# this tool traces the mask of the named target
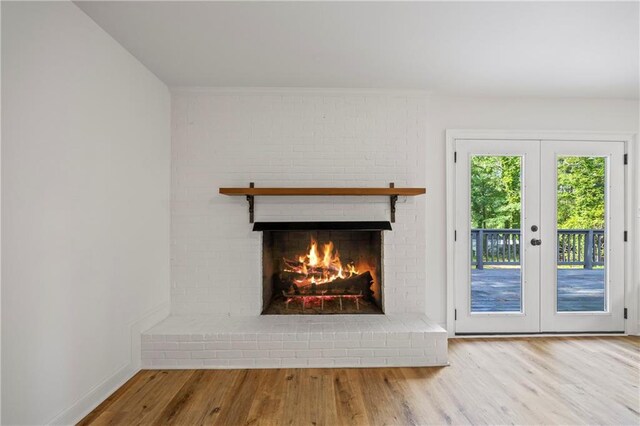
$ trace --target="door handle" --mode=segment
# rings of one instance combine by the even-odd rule
[[[531,245],[536,246],[540,246],[542,242],[540,239],[535,239],[534,237],[531,241]]]

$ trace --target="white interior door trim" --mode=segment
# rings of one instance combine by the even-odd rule
[[[559,140],[615,142],[624,142],[628,161],[625,171],[625,228],[628,232],[628,241],[625,245],[625,297],[628,314],[624,330],[628,334],[640,334],[639,312],[640,262],[640,188],[639,179],[640,151],[637,146],[637,137],[634,133],[622,132],[559,131],[468,129],[446,129],[446,236],[447,264],[446,293],[446,323],[449,336],[455,336],[455,322],[454,318],[455,302],[455,294],[453,274],[454,269],[455,195],[455,170],[454,163],[455,141],[464,139],[523,140]]]

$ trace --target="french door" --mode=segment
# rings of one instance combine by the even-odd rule
[[[623,142],[509,140],[456,140],[455,205],[454,293],[456,314],[456,333],[620,332],[624,330],[624,195]]]

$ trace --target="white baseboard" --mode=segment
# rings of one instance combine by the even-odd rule
[[[614,337],[627,336],[627,333],[566,333],[568,334],[560,333],[550,333],[528,334],[525,333],[521,334],[496,334],[486,333],[488,334],[458,335],[454,335],[454,339],[501,339],[524,338],[544,338],[567,337]]]
[[[130,324],[131,359],[94,387],[84,396],[71,406],[64,410],[53,419],[46,424],[55,425],[75,425],[114,392],[136,374],[140,370],[141,362],[141,333],[169,316],[170,310],[170,303],[167,301],[154,308],[143,315],[142,318]]]
[[[167,301],[148,312],[139,320],[131,324],[131,364],[138,372],[141,367],[141,334],[148,329],[162,321],[170,315],[170,302]]]
[[[127,363],[112,375],[96,386],[82,398],[70,407],[61,413],[48,423],[52,425],[73,425],[77,423],[88,414],[103,401],[136,374],[138,370],[132,368],[131,363]]]

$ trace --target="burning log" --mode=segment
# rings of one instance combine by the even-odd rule
[[[294,259],[282,258],[278,274],[273,274],[274,289],[279,293],[301,296],[318,296],[323,295],[330,296],[335,295],[344,297],[357,295],[366,299],[372,299],[374,292],[370,289],[374,281],[371,271],[359,272],[354,262],[343,263],[340,258],[331,241],[322,245],[321,252],[316,241],[312,240],[308,253],[299,255]]]
[[[275,288],[278,293],[283,292],[290,294],[301,295],[319,295],[324,294],[329,296],[333,294],[348,295],[356,295],[360,294],[366,299],[371,299],[374,293],[371,289],[374,280],[369,270],[366,272],[343,279],[339,278],[333,281],[326,283],[321,283],[304,286],[297,285],[294,280],[301,276],[294,273],[282,273],[275,280]]]
[[[316,276],[320,277],[327,274],[332,275],[338,274],[340,270],[338,266],[332,264],[327,266],[323,265],[315,265],[317,266],[306,265],[302,262],[297,261],[284,258],[283,260],[284,266],[283,270],[287,272]]]
[[[291,271],[283,271],[279,273],[280,279],[284,281],[291,281],[304,279],[308,276],[302,273]]]
[[[304,265],[304,263],[294,260],[283,258],[284,263],[287,268],[292,270],[301,269]]]
[[[369,271],[343,279],[339,278],[330,282],[316,285],[316,292],[321,292],[326,290],[328,295],[333,292],[343,294],[359,294],[360,292],[367,298],[371,297],[373,293],[370,288],[373,283],[373,278]]]

